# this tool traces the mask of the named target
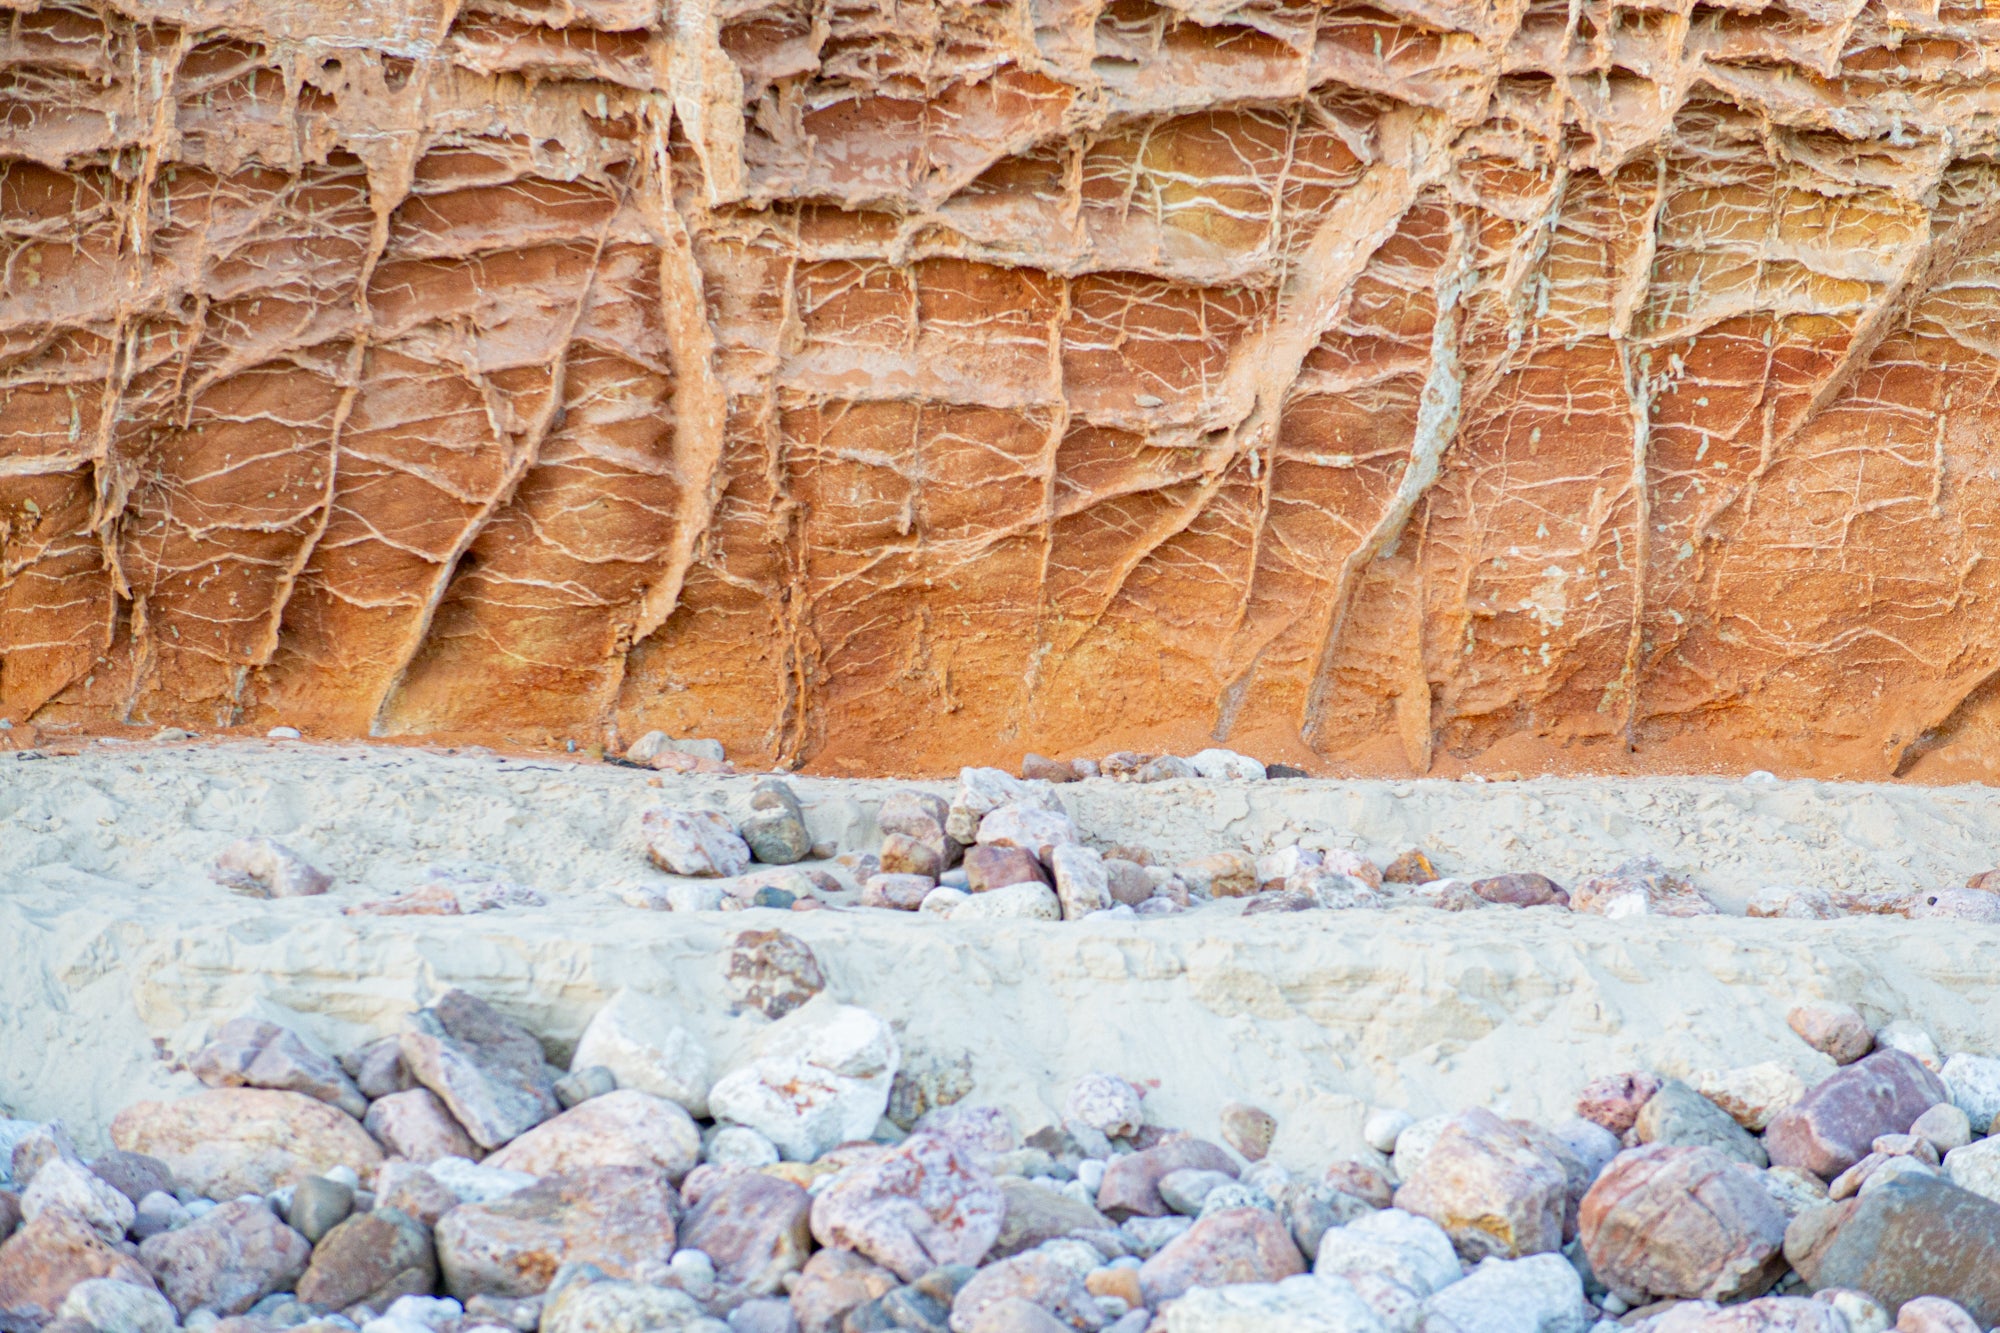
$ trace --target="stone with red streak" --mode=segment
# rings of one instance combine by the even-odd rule
[[[998,1238],[1005,1216],[1005,1200],[993,1178],[961,1145],[942,1135],[919,1131],[889,1151],[838,1175],[818,1192],[811,1207],[811,1231],[823,1246],[855,1249],[910,1282],[941,1264],[977,1264]]]

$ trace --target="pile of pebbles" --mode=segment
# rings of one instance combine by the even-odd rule
[[[757,781],[736,814],[709,806],[663,804],[643,812],[645,855],[672,879],[615,885],[621,899],[634,907],[677,911],[868,909],[917,913],[937,919],[1072,921],[1102,913],[1136,917],[1169,916],[1221,901],[1242,914],[1417,907],[1456,912],[1494,908],[1570,912],[1614,918],[1711,916],[1722,911],[1692,880],[1648,856],[1631,859],[1569,887],[1533,870],[1470,876],[1441,876],[1423,848],[1410,848],[1383,864],[1322,839],[1262,849],[1230,848],[1163,865],[1148,848],[1094,842],[1073,820],[1059,790],[1089,769],[1096,780],[1160,780],[1185,775],[1165,763],[1224,780],[1265,781],[1266,766],[1231,751],[1206,751],[1190,760],[1132,755],[1062,765],[1030,755],[1021,778],[993,768],[964,768],[951,799],[918,788],[893,791],[877,810],[878,850],[847,850],[813,839],[802,806],[788,782],[774,777]],[[1864,914],[2000,922],[2000,869],[1974,875],[1965,887],[1916,892],[1779,886],[1759,890],[1748,903],[1748,916],[1823,920]],[[413,891],[343,908],[356,915],[452,915],[546,905],[546,897],[488,867],[438,866]],[[296,852],[266,838],[248,838],[225,848],[211,871],[217,882],[244,894],[277,898],[325,893],[332,880]]]
[[[0,1120],[0,1328],[9,1333],[475,1333],[1494,1333],[1979,1333],[2000,1321],[2000,1144],[2000,1059],[1940,1052],[1913,1023],[1871,1031],[1855,1009],[1819,1003],[1792,1012],[1800,1065],[1825,1071],[1812,1086],[1777,1064],[1680,1081],[1637,1070],[1588,1082],[1570,1119],[1548,1126],[1479,1108],[1423,1120],[1377,1109],[1364,1129],[1370,1151],[1304,1172],[1270,1159],[1279,1121],[1251,1103],[1229,1103],[1209,1139],[1148,1122],[1143,1084],[1096,1072],[1069,1088],[1061,1117],[1026,1134],[1003,1110],[977,1104],[966,1062],[904,1059],[891,1023],[830,996],[808,946],[770,931],[744,932],[726,964],[734,994],[766,1017],[745,1063],[714,1078],[707,1053],[668,1002],[625,990],[594,1015],[562,1070],[536,1036],[466,991],[448,991],[388,1035],[332,1059],[289,1029],[253,1017],[227,1021],[186,1064],[207,1090],[125,1109],[109,1130],[115,1149],[85,1161],[60,1124]]]

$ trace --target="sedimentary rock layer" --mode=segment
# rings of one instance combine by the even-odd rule
[[[277,1018],[337,1051],[396,1030],[409,1009],[458,984],[550,1037],[561,1059],[603,1002],[625,985],[672,1004],[726,1067],[740,1059],[764,1020],[732,1011],[729,946],[741,930],[782,929],[810,942],[834,994],[895,1022],[906,1055],[970,1060],[979,1099],[1008,1105],[1024,1129],[1054,1120],[1070,1082],[1094,1068],[1159,1082],[1148,1116],[1210,1134],[1224,1102],[1246,1096],[1280,1115],[1279,1159],[1304,1167],[1354,1150],[1367,1104],[1403,1105],[1420,1115],[1503,1099],[1514,1115],[1560,1116],[1587,1078],[1643,1066],[1682,1077],[1775,1059],[1817,1081],[1824,1064],[1787,1027],[1787,1011],[1810,997],[1858,1005],[1873,1024],[1914,1018],[1950,1050],[1977,1044],[2000,1020],[1985,933],[1951,921],[1602,918],[1542,910],[1309,912],[1236,918],[1226,903],[1173,918],[971,923],[886,911],[660,913],[621,903],[617,886],[648,877],[638,812],[657,801],[742,807],[750,779],[661,778],[610,768],[254,745],[160,752],[95,748],[86,758],[0,761],[0,928],[0,1114],[57,1115],[88,1137],[131,1101],[193,1090],[178,1065],[218,1022],[248,1012]],[[1959,882],[2000,840],[2000,793],[1683,780],[1452,783],[1086,784],[1059,789],[1083,829],[1176,859],[1218,848],[1328,842],[1376,857],[1418,841],[1451,873],[1537,867],[1566,878],[1643,852],[1661,855],[1731,905],[1756,884],[1786,880],[1859,887]],[[548,905],[458,918],[344,916],[340,909],[410,886],[434,863],[470,856],[547,895]],[[228,892],[206,877],[214,853],[248,833],[280,837],[334,875],[327,896],[259,901]],[[853,849],[878,845],[873,814],[891,783],[804,779],[796,784],[814,835]]]
[[[1945,777],[2000,772],[1994,412],[2000,26],[1979,3],[1391,0],[1387,3],[755,0],[392,0],[363,4],[9,0],[0,25],[0,714],[52,724],[300,725],[335,734],[457,733],[597,745],[656,728],[720,736],[739,754],[848,772],[1216,738],[1270,755],[1376,772],[1691,766]]]

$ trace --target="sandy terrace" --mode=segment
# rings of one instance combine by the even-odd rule
[[[1279,1161],[1308,1165],[1354,1149],[1366,1105],[1401,1105],[1420,1115],[1484,1101],[1541,1117],[1560,1113],[1586,1077],[1642,1063],[1675,1074],[1782,1059],[1811,1078],[1825,1064],[1785,1027],[1788,1006],[1810,996],[1856,1003],[1871,1020],[1920,1019],[1946,1047],[1980,1048],[2000,1023],[2000,996],[1989,983],[1996,928],[1957,922],[1596,919],[1554,910],[1318,912],[1238,919],[1227,903],[1160,920],[1095,918],[1079,923],[952,923],[876,910],[670,914],[625,906],[615,889],[660,877],[640,855],[638,812],[661,800],[740,803],[754,778],[660,778],[623,768],[390,749],[260,744],[97,747],[78,757],[0,762],[0,1112],[62,1118],[91,1138],[130,1100],[195,1085],[174,1063],[215,1021],[249,1011],[284,1018],[335,1050],[394,1028],[401,1014],[452,983],[468,987],[558,1041],[573,1039],[598,1005],[622,985],[678,999],[726,1069],[760,1019],[730,1014],[720,958],[739,930],[782,926],[813,945],[837,995],[890,1017],[913,1056],[969,1054],[981,1098],[1007,1104],[1028,1129],[1051,1120],[1069,1080],[1093,1067],[1160,1084],[1154,1119],[1207,1132],[1231,1097],[1256,1101],[1280,1115]],[[1953,884],[2000,861],[2000,792],[1800,782],[1563,779],[1501,784],[1438,782],[1082,783],[1060,789],[1080,828],[1100,843],[1142,844],[1167,860],[1236,845],[1258,851],[1296,841],[1387,856],[1420,844],[1446,873],[1537,869],[1566,882],[1641,851],[1659,855],[1732,908],[1767,883],[1912,888]],[[548,895],[551,905],[458,918],[347,918],[341,906],[413,886],[430,864],[483,862]],[[206,863],[227,841],[253,832],[279,836],[337,877],[327,897],[271,902],[233,896],[206,880]],[[886,782],[795,779],[815,837],[865,850]]]

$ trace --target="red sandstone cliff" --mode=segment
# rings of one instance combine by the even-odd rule
[[[1,4],[0,715],[52,724],[300,725],[321,733],[605,740],[657,727],[835,771],[918,769],[1019,754],[1213,743],[1355,772],[1711,766],[1946,778],[2000,772],[2000,403],[1999,22],[1979,5],[1806,0],[1379,4],[787,0],[305,0],[54,3]]]

